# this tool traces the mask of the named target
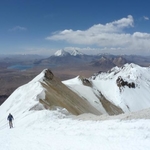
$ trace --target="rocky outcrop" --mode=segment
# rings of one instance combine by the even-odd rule
[[[109,101],[103,96],[101,92],[100,91],[100,96],[101,94],[100,98],[99,98],[101,103],[106,111],[109,115],[118,115],[124,113],[122,109],[119,107],[118,107]]]
[[[45,99],[39,101],[43,104],[43,105],[45,108],[50,109],[55,109],[58,107],[66,108],[69,112],[75,115],[77,115],[85,113],[90,113],[98,115],[103,114],[95,108],[86,100],[82,98],[75,93],[71,90],[65,85],[56,77],[53,74],[50,70],[46,70],[45,73],[45,77],[44,82],[41,83],[44,88],[46,89],[45,94],[46,92]]]
[[[135,83],[133,82],[129,83],[129,82],[123,80],[121,76],[119,76],[116,81],[116,83],[120,90],[122,89],[120,88],[126,86],[130,88],[135,88]]]
[[[52,72],[50,72],[52,71],[48,69],[46,70],[45,71],[45,76],[44,77],[48,80],[52,80],[54,76]]]
[[[80,76],[79,75],[80,80],[81,80],[83,85],[88,86],[90,86],[91,88],[92,84],[87,78]]]

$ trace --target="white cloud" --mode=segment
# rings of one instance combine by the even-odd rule
[[[110,45],[112,44],[112,40],[113,42],[114,40],[117,45],[121,42],[118,41],[118,38],[122,37],[124,35],[124,39],[125,38],[128,36],[125,34],[121,34],[121,33],[124,28],[127,27],[133,26],[133,18],[130,16],[127,17],[129,18],[124,18],[120,20],[112,22],[113,23],[108,23],[105,25],[100,24],[92,26],[92,27],[84,31],[79,30],[75,31],[71,30],[66,30],[56,33],[55,33],[51,36],[46,38],[46,39],[51,40],[62,40],[66,41],[70,43],[76,44],[91,45],[105,46]]]
[[[85,46],[91,46],[91,47],[95,46],[100,48],[104,48],[105,47],[108,49],[116,49],[117,51],[122,50],[128,50],[129,52],[133,51],[131,52],[137,53],[134,51],[139,51],[139,53],[141,49],[143,51],[149,49],[150,45],[150,34],[148,33],[136,32],[132,34],[130,33],[126,33],[124,29],[134,27],[134,20],[132,16],[130,15],[126,17],[128,18],[123,18],[119,20],[108,23],[104,25],[102,24],[98,24],[94,25],[88,29],[86,30],[77,30],[75,31],[71,29],[68,30],[66,29],[62,31],[53,33],[52,35],[46,38],[47,40],[64,41],[68,42],[68,43],[80,45]]]
[[[122,38],[123,35],[125,39],[128,35],[123,33],[122,32],[124,28],[133,27],[133,17],[129,15],[127,18],[123,18],[119,20],[109,23],[108,23],[104,25],[100,24],[94,25],[88,29],[83,31],[82,30],[78,30],[74,31],[72,29],[68,30],[67,29],[59,32],[53,33],[54,34],[46,38],[48,40],[54,40],[56,41],[63,40],[67,42],[75,44],[92,45],[98,45],[102,46],[111,45],[114,40],[117,45],[120,45],[118,39]]]
[[[145,16],[142,17],[146,20],[149,20],[149,17]]]
[[[146,33],[136,32],[133,34],[133,37],[137,38],[146,39],[150,40],[150,34]]]
[[[23,31],[27,30],[27,28],[19,26],[16,26],[8,30],[11,31]]]
[[[115,21],[109,24],[112,24],[114,27],[116,24],[116,27],[121,28],[128,27],[132,26],[133,28],[133,25],[134,21],[132,16],[130,15],[129,14],[127,18],[123,18],[117,21]]]

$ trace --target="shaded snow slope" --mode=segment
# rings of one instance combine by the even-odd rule
[[[104,114],[109,114],[111,115],[123,113],[123,112],[120,108],[116,106],[111,103],[110,103],[102,96],[100,91],[97,89],[92,87],[92,84],[90,87],[90,83],[86,83],[88,82],[89,82],[89,81],[78,76],[77,78],[76,76],[76,78],[65,81],[62,82],[81,97],[84,99],[86,99],[91,105]]]

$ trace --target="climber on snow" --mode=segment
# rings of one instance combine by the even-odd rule
[[[11,128],[13,128],[13,125],[12,120],[14,119],[12,115],[11,114],[10,112],[7,118],[7,119],[9,122],[10,129]]]

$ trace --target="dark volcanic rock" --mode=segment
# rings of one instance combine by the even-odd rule
[[[50,72],[52,71],[48,69],[46,70],[45,71],[45,78],[49,80],[52,80],[54,76],[52,72]]]

